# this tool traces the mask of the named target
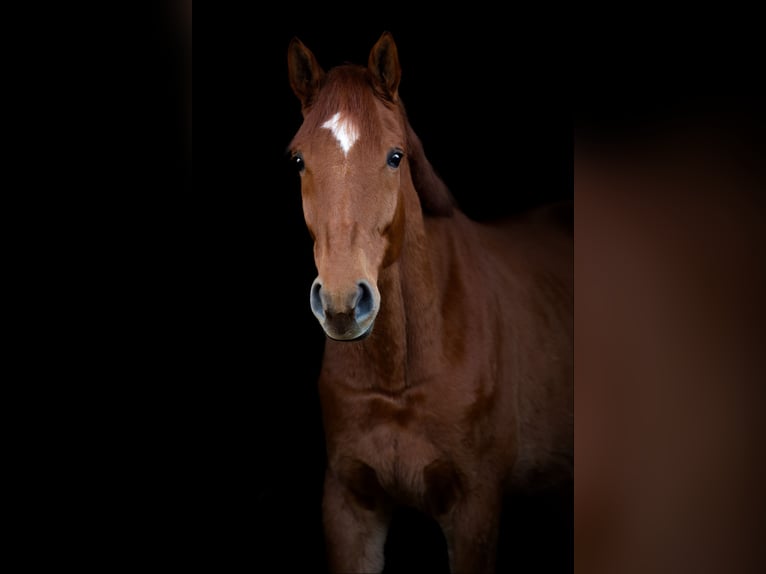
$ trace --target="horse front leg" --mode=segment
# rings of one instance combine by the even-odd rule
[[[438,519],[444,533],[449,554],[450,570],[452,574],[493,574],[495,570],[501,503],[501,497],[478,492],[471,492],[464,497],[460,498],[448,514]]]
[[[323,502],[323,518],[329,571],[334,574],[360,574],[364,573],[377,574],[382,572],[384,565],[384,548],[390,520],[390,515],[374,488],[370,490],[370,483],[363,480],[349,484],[341,482],[336,475],[328,471],[325,476]]]

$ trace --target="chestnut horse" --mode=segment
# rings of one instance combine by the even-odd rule
[[[289,82],[301,105],[303,121],[288,148],[300,175],[304,218],[313,241],[317,276],[310,289],[310,308],[327,334],[319,385],[328,460],[323,491],[323,523],[331,572],[381,572],[384,565],[384,546],[393,510],[400,504],[434,517],[445,535],[452,573],[484,573],[494,571],[500,512],[507,487],[536,485],[555,477],[570,477],[573,465],[573,244],[570,206],[542,208],[502,223],[473,220],[462,212],[424,154],[422,144],[410,125],[398,92],[401,74],[397,48],[391,34],[385,31],[371,49],[366,67],[347,63],[324,71],[311,51],[295,37],[288,48]]]

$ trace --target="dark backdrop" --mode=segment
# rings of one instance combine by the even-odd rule
[[[109,514],[138,520],[142,530],[128,538],[131,546],[167,549],[168,539],[187,559],[211,555],[217,564],[233,559],[258,572],[324,572],[320,503],[325,453],[316,384],[324,336],[309,309],[308,292],[315,273],[310,240],[302,218],[298,178],[287,162],[285,149],[301,122],[300,107],[288,84],[286,54],[290,38],[298,35],[327,69],[346,60],[363,64],[383,30],[393,33],[403,70],[400,94],[431,161],[469,216],[487,218],[572,196],[572,146],[564,56],[546,33],[530,38],[523,21],[496,23],[492,16],[443,15],[440,21],[414,23],[403,17],[402,6],[385,7],[386,13],[352,23],[326,13],[320,21],[295,6],[267,14],[253,3],[197,18],[203,29],[198,76],[197,158],[191,171],[191,38],[178,37],[172,26],[159,28],[158,43],[120,70],[119,108],[110,110],[113,147],[92,143],[93,152],[110,160],[98,169],[100,198],[110,215],[99,220],[96,233],[89,236],[83,265],[100,283],[85,298],[92,324],[88,352],[110,371],[103,424],[117,480],[105,488],[121,492]],[[572,489],[549,496],[512,499],[501,539],[501,572],[570,572],[572,568]],[[387,571],[446,572],[446,548],[436,525],[406,512],[396,519],[389,538]]]
[[[286,50],[290,38],[297,35],[315,54],[325,69],[345,61],[365,64],[370,48],[385,29],[393,32],[403,70],[400,94],[431,161],[468,214],[481,219],[572,196],[570,115],[563,100],[566,89],[561,52],[546,52],[543,39],[533,47],[514,41],[511,28],[484,25],[478,34],[468,25],[407,25],[398,18],[358,25],[319,26],[304,17],[261,25],[269,31],[261,37],[245,22],[224,37],[231,60],[212,67],[211,84],[219,86],[219,109],[207,110],[222,131],[213,153],[221,168],[216,175],[215,204],[219,206],[218,244],[227,248],[215,258],[218,277],[231,285],[224,307],[242,329],[232,341],[228,359],[241,366],[236,377],[221,377],[218,384],[230,389],[220,407],[229,412],[227,434],[238,449],[226,449],[225,470],[237,470],[237,484],[250,495],[236,502],[252,527],[241,532],[243,542],[252,543],[257,557],[288,557],[298,570],[321,572],[324,559],[319,507],[324,457],[316,384],[323,334],[308,308],[308,290],[315,275],[310,242],[301,215],[298,179],[286,161],[283,151],[301,122],[300,107],[287,82]],[[571,493],[565,492],[537,498],[513,500],[501,541],[500,572],[571,572],[573,547]],[[395,519],[388,545],[387,572],[447,572],[446,547],[436,526],[411,512]],[[206,164],[211,158],[205,151],[197,164]]]
[[[403,70],[400,94],[429,157],[467,213],[478,218],[491,217],[544,202],[572,196],[571,125],[565,102],[566,85],[561,52],[548,51],[544,38],[531,47],[514,39],[513,29],[484,22],[479,32],[468,23],[406,25],[399,16],[353,25],[343,22],[319,24],[300,12],[279,20],[266,20],[259,12],[235,12],[215,36],[214,60],[205,56],[198,97],[205,100],[193,198],[196,202],[194,229],[203,263],[199,272],[206,286],[197,302],[208,322],[199,351],[208,367],[205,391],[213,399],[199,414],[213,426],[210,445],[226,515],[238,517],[232,544],[246,552],[254,566],[266,561],[288,564],[290,571],[322,572],[324,560],[320,513],[324,450],[316,382],[324,335],[307,307],[309,288],[315,275],[311,244],[302,219],[298,178],[286,161],[285,148],[301,123],[300,107],[288,84],[286,54],[289,39],[297,35],[327,68],[345,61],[366,63],[369,50],[384,30],[393,32]],[[501,567],[502,572],[570,572],[573,552],[571,492],[534,499],[517,499],[503,528]],[[446,549],[437,527],[411,512],[396,519],[389,539],[387,571],[447,572]]]

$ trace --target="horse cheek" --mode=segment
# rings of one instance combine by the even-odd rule
[[[405,215],[404,200],[400,189],[397,196],[397,201],[393,219],[384,232],[387,243],[382,265],[383,268],[388,267],[399,258],[404,240]]]

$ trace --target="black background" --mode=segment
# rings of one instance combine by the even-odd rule
[[[215,115],[230,135],[228,141],[219,141],[227,156],[216,193],[229,198],[222,214],[228,253],[221,256],[219,276],[235,284],[236,297],[227,301],[250,335],[231,344],[240,350],[231,359],[244,367],[223,406],[232,414],[230,432],[241,452],[226,454],[243,457],[232,466],[253,480],[253,499],[240,510],[253,516],[254,531],[251,535],[259,556],[288,557],[297,570],[322,572],[323,552],[319,507],[324,460],[321,423],[315,385],[323,335],[308,308],[308,289],[315,275],[309,242],[300,211],[298,178],[285,162],[284,149],[301,122],[300,106],[287,81],[286,50],[290,37],[297,36],[314,52],[324,69],[346,61],[365,64],[371,47],[385,29],[394,35],[403,71],[400,94],[431,161],[468,214],[482,219],[555,199],[571,197],[571,122],[563,99],[566,88],[561,55],[515,44],[505,26],[494,31],[485,23],[482,33],[470,32],[470,27],[429,23],[419,26],[398,17],[380,23],[318,25],[308,18],[275,23],[265,38],[245,31],[227,36],[227,46],[238,64],[217,66],[214,84],[227,85],[226,106]],[[511,501],[501,540],[500,572],[570,572],[573,558],[571,492]],[[387,572],[447,572],[446,548],[436,525],[408,511],[395,519],[387,546]]]
[[[161,14],[147,41],[133,39],[124,50],[95,58],[92,70],[104,99],[93,96],[85,105],[92,119],[87,125],[96,135],[74,155],[89,158],[80,190],[66,197],[72,238],[64,247],[61,329],[61,365],[96,385],[97,391],[65,392],[98,401],[79,443],[83,461],[98,461],[98,476],[96,521],[120,522],[121,538],[100,531],[96,538],[127,560],[141,561],[147,550],[181,555],[186,560],[211,559],[218,566],[233,560],[257,572],[321,572],[325,569],[320,507],[325,454],[316,384],[324,336],[309,309],[308,292],[315,275],[310,239],[302,217],[298,177],[287,162],[286,147],[301,122],[300,107],[287,82],[287,46],[293,35],[302,39],[325,68],[347,61],[363,64],[383,30],[394,34],[403,71],[400,93],[429,158],[467,214],[480,220],[572,195],[572,142],[565,60],[552,32],[530,38],[523,21],[495,23],[491,14],[467,18],[460,12],[416,24],[396,6],[377,18],[360,18],[354,23],[327,13],[320,19],[293,6],[267,14],[253,5],[197,17],[204,31],[197,64],[197,155],[191,175],[191,37],[178,32],[173,11]],[[569,572],[573,561],[571,488],[550,495],[512,499],[501,536],[500,572]],[[387,571],[447,572],[446,548],[436,525],[410,512],[396,518],[389,537]],[[77,323],[76,337],[65,326]]]
[[[308,309],[308,291],[315,274],[309,237],[302,218],[298,178],[286,161],[285,149],[301,122],[300,107],[288,84],[286,55],[289,40],[297,35],[315,54],[325,69],[345,61],[366,64],[369,50],[385,29],[394,35],[403,71],[400,94],[431,161],[469,216],[485,218],[572,195],[571,119],[567,108],[563,54],[548,47],[543,37],[531,46],[514,39],[511,29],[482,18],[480,31],[455,14],[448,23],[408,23],[402,14],[356,23],[323,19],[321,24],[298,12],[282,20],[257,20],[256,14],[242,13],[226,22],[227,30],[216,35],[215,62],[205,57],[197,102],[204,98],[204,134],[195,167],[195,197],[204,202],[202,224],[210,235],[210,249],[204,259],[205,282],[214,284],[202,307],[214,315],[202,354],[213,361],[208,386],[214,388],[214,416],[216,443],[212,445],[222,482],[235,490],[224,493],[222,504],[243,521],[235,543],[252,549],[252,564],[282,560],[293,571],[322,572],[324,560],[320,513],[324,450],[316,382],[324,334]],[[500,572],[570,572],[573,559],[571,491],[513,501],[502,534]],[[408,511],[395,520],[388,543],[387,572],[447,572],[446,547],[435,525]]]

